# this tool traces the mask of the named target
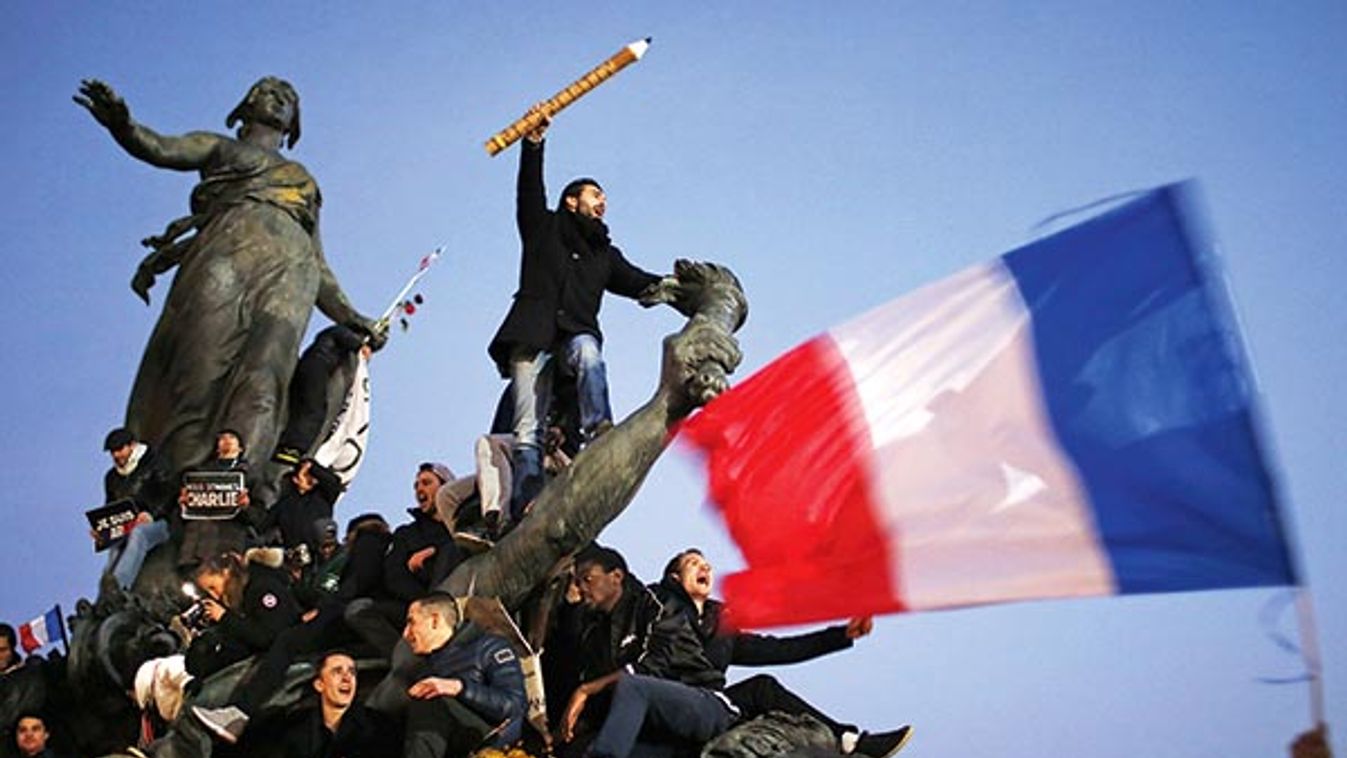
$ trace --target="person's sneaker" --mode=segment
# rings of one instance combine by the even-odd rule
[[[912,726],[905,725],[896,730],[876,733],[862,732],[857,741],[854,753],[871,758],[889,758],[902,749],[910,739],[912,732]]]
[[[232,744],[236,743],[246,728],[249,718],[244,712],[234,706],[210,709],[193,706],[192,711],[194,716],[210,731],[225,742]]]

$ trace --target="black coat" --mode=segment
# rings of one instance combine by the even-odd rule
[[[411,602],[426,596],[437,580],[448,574],[464,557],[445,525],[417,508],[413,508],[408,510],[414,519],[411,523],[402,525],[394,531],[391,544],[384,563],[385,588],[391,596],[405,602]],[[431,546],[436,547],[436,553],[428,560],[423,563],[420,571],[413,572],[408,569],[407,562],[412,554]]]
[[[296,715],[282,737],[285,758],[393,758],[402,754],[402,746],[396,738],[396,728],[385,715],[354,702],[342,717],[335,734],[326,729],[320,707],[308,708]]]
[[[508,377],[509,354],[517,346],[537,351],[550,349],[561,335],[591,334],[602,341],[598,317],[604,290],[633,299],[660,278],[629,263],[618,248],[605,241],[589,244],[580,229],[583,224],[570,210],[548,210],[543,180],[543,146],[526,140],[521,145],[517,192],[517,223],[522,245],[519,285],[507,316],[487,349],[503,377]]]
[[[186,669],[195,676],[205,677],[237,661],[267,650],[282,631],[300,623],[301,610],[291,588],[289,578],[282,570],[254,563],[249,566],[248,579],[243,591],[239,609],[228,609],[218,623],[193,641],[186,653]]]
[[[666,606],[681,613],[688,619],[700,640],[710,663],[723,673],[730,665],[763,666],[797,663],[851,647],[854,642],[846,636],[846,626],[837,625],[814,632],[783,637],[755,633],[726,631],[722,628],[723,602],[707,598],[700,614],[682,586],[669,577],[652,588]]]
[[[176,507],[177,489],[177,480],[173,472],[167,470],[166,462],[150,447],[141,457],[135,469],[127,476],[119,475],[115,466],[108,469],[104,477],[105,502],[110,503],[125,499],[134,500],[138,511],[146,512],[156,519],[165,518]]]
[[[262,516],[257,528],[264,535],[273,529],[279,529],[281,542],[288,549],[303,543],[308,544],[311,558],[316,559],[322,536],[318,531],[317,520],[331,518],[334,505],[342,490],[340,479],[328,469],[315,463],[309,470],[317,481],[316,485],[306,493],[301,494],[292,482],[287,483],[280,498]]]
[[[681,682],[686,685],[721,690],[725,684],[724,672],[715,668],[707,658],[700,641],[684,613],[678,608],[661,604],[654,594],[629,574],[624,580],[622,596],[611,613],[591,612],[587,616],[581,639],[581,680],[589,681],[619,669],[626,669],[634,673]]]

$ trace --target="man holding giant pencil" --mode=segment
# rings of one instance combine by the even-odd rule
[[[514,473],[511,514],[515,523],[543,485],[543,435],[552,394],[552,379],[559,364],[576,378],[581,432],[586,443],[612,425],[598,316],[604,290],[654,304],[661,277],[633,266],[611,242],[604,220],[607,199],[600,185],[592,178],[578,178],[566,185],[556,211],[548,210],[543,180],[544,133],[550,122],[545,116],[521,143],[517,193],[517,223],[522,245],[519,286],[509,311],[487,350],[504,378],[510,379],[513,399]]]

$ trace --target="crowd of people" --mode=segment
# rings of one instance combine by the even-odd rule
[[[376,512],[350,517],[342,534],[333,513],[344,489],[340,476],[311,457],[326,413],[327,379],[346,356],[371,350],[367,338],[340,325],[323,331],[299,360],[287,396],[290,418],[268,458],[291,468],[275,496],[249,461],[248,439],[236,428],[215,429],[213,455],[180,471],[135,429],[114,428],[103,443],[113,462],[104,479],[106,503],[121,503],[134,514],[130,530],[114,539],[94,530],[94,543],[108,555],[99,593],[105,603],[135,591],[155,550],[168,550],[195,595],[171,624],[183,643],[181,653],[141,664],[132,694],[144,717],[143,751],[181,719],[194,719],[223,744],[265,740],[292,756],[466,756],[488,748],[600,758],[691,753],[736,723],[774,711],[811,717],[832,733],[838,753],[886,758],[907,743],[910,727],[874,733],[832,719],[767,675],[726,686],[729,665],[782,665],[845,649],[872,629],[868,618],[793,638],[730,632],[721,625],[722,606],[711,597],[712,567],[701,551],[689,549],[671,557],[663,577],[648,586],[635,577],[621,553],[594,543],[570,558],[568,590],[549,614],[541,659],[509,638],[467,622],[464,602],[437,589],[459,564],[501,539],[524,519],[547,480],[613,424],[597,313],[605,290],[652,305],[668,279],[631,264],[608,238],[605,192],[593,178],[567,183],[556,209],[548,208],[543,182],[544,121],[521,145],[517,218],[522,250],[518,292],[488,351],[507,384],[493,428],[473,445],[474,473],[459,477],[442,462],[419,463],[413,474],[414,505],[396,529]],[[256,664],[224,704],[185,708],[209,676],[250,657]],[[313,697],[299,712],[278,713],[268,703],[300,660],[314,664]],[[21,756],[51,755],[43,714],[26,714],[9,728]],[[358,692],[362,662],[370,660],[415,673],[408,687],[389,676],[369,694]],[[13,628],[0,624],[0,672],[22,664]],[[195,481],[231,481],[238,483],[202,513]],[[540,664],[545,699],[530,690],[525,664]]]

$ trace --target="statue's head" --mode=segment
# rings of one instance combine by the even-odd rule
[[[240,121],[246,126],[249,122],[261,123],[279,129],[287,138],[286,145],[292,149],[300,137],[300,122],[299,99],[297,92],[289,82],[274,76],[266,76],[256,82],[227,118],[226,127],[231,128]]]

